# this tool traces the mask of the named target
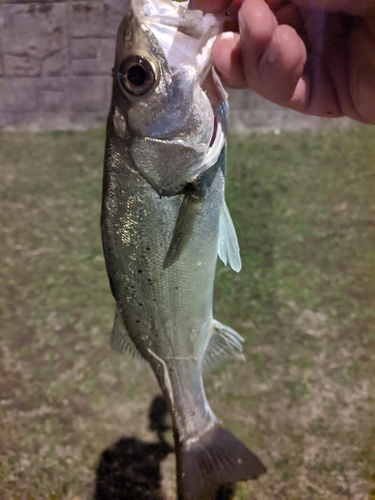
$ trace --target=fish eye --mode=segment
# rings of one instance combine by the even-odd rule
[[[147,93],[153,86],[156,78],[154,69],[148,60],[140,56],[130,56],[121,63],[118,74],[118,80],[121,88],[125,93],[137,96],[141,96]]]

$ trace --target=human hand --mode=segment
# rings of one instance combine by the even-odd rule
[[[238,20],[239,32],[227,32],[218,37],[213,47],[213,60],[225,83],[232,88],[251,88],[264,97],[276,103],[306,114],[329,117],[347,116],[353,119],[367,123],[375,123],[375,0],[267,0],[191,0],[191,6],[209,12],[216,12],[226,8]]]

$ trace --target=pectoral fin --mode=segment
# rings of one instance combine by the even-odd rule
[[[201,207],[203,199],[197,196],[189,194],[186,194],[182,202],[174,229],[172,237],[163,265],[163,270],[174,264],[179,258],[182,252],[192,235],[196,218],[202,216]]]
[[[226,326],[215,320],[213,320],[212,328],[212,332],[203,360],[204,369],[211,367],[217,363],[226,359],[230,359],[232,358],[244,360],[244,356],[242,353],[242,344],[244,341],[243,337],[230,327]]]
[[[229,264],[235,272],[239,272],[242,266],[241,261],[237,236],[227,205],[224,201],[220,217],[219,230],[219,236],[218,253],[219,257],[226,266],[228,261]]]
[[[139,360],[143,360],[143,359],[136,348],[127,331],[122,318],[120,307],[117,304],[116,307],[115,316],[113,328],[111,334],[111,346],[113,350],[119,353],[127,353],[131,354],[133,358]]]

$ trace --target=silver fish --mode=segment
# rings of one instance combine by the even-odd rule
[[[236,235],[224,198],[226,155],[225,147],[227,114],[226,95],[212,68],[210,53],[212,37],[220,31],[220,19],[187,9],[187,5],[166,0],[127,0],[127,13],[118,30],[113,77],[112,103],[108,118],[104,173],[101,227],[106,266],[116,307],[111,343],[114,350],[140,356],[150,364],[157,378],[173,418],[179,500],[212,499],[220,485],[256,478],[266,471],[260,460],[228,431],[221,427],[206,399],[202,378],[203,367],[225,358],[241,358],[243,339],[237,332],[213,319],[212,312],[213,285],[217,255],[239,272],[241,266]]]

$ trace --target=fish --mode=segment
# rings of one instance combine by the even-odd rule
[[[104,255],[110,286],[116,305],[110,344],[115,351],[130,354],[149,363],[157,379],[172,416],[176,458],[178,500],[211,500],[221,485],[258,478],[267,471],[260,459],[222,425],[211,409],[206,397],[202,378],[203,370],[224,359],[242,359],[242,338],[236,331],[214,319],[212,311],[213,290],[217,256],[237,272],[242,267],[237,237],[224,197],[226,166],[226,144],[228,113],[227,96],[212,65],[211,46],[222,25],[220,17],[188,9],[188,3],[168,0],[126,0],[125,15],[118,29],[114,62],[112,98],[107,123],[103,184],[101,227]]]

